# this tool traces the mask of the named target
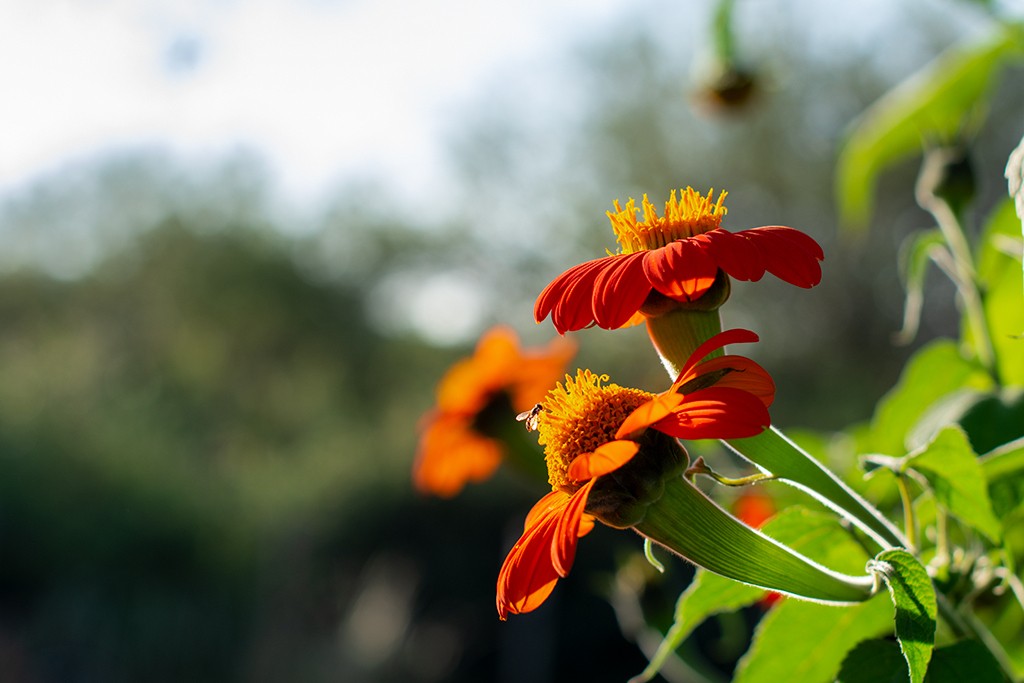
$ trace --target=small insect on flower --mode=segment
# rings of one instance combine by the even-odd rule
[[[536,403],[530,410],[519,413],[516,417],[516,420],[525,423],[526,430],[529,432],[536,431],[538,427],[538,416],[543,411],[543,407],[541,403]]]

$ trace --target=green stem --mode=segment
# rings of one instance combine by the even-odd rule
[[[709,571],[740,582],[821,602],[841,603],[860,602],[870,597],[873,580],[871,576],[854,577],[837,573],[810,560],[737,520],[682,477],[667,482],[663,497],[648,508],[645,518],[633,527],[637,532]]]
[[[928,188],[919,184],[916,193],[917,203],[933,216],[953,258],[954,272],[950,274],[963,304],[966,318],[978,359],[997,383],[1001,384],[989,327],[985,315],[982,294],[972,253],[960,220],[948,202],[936,195]]]
[[[950,570],[951,556],[949,546],[948,516],[945,510],[937,506],[936,513],[936,546],[934,562],[938,573],[938,577],[944,579],[948,578]]]
[[[900,472],[896,474],[896,482],[902,504],[906,540],[908,549],[914,552],[917,545],[916,521],[913,509],[913,503],[905,473]]]
[[[722,475],[715,471],[706,464],[702,457],[698,457],[696,461],[686,470],[684,474],[691,482],[696,475],[701,474],[709,477],[722,485],[732,487],[739,487],[774,479],[773,475],[762,473],[755,474],[737,478],[732,478]]]
[[[832,509],[841,514],[865,532],[883,549],[895,547],[906,547],[907,543],[897,528],[874,507],[850,488],[833,473],[787,438],[775,428],[771,427],[755,437],[725,441],[726,444],[746,459],[783,481],[807,492]]]
[[[677,309],[656,317],[647,318],[647,328],[652,342],[672,380],[675,380],[681,367],[700,344],[722,331],[721,317],[718,310],[704,311]],[[709,358],[724,355],[724,351],[720,349],[708,355]]]

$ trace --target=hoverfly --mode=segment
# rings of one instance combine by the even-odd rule
[[[519,413],[516,417],[516,420],[525,423],[526,430],[529,432],[535,431],[538,427],[538,416],[543,410],[543,405],[537,402],[530,410]]]

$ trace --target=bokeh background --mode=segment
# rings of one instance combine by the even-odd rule
[[[546,342],[555,332],[532,321],[532,299],[553,275],[614,245],[605,214],[613,200],[649,194],[658,203],[675,187],[728,189],[730,229],[780,223],[805,230],[826,247],[825,282],[808,292],[769,281],[735,288],[725,324],[755,328],[764,340],[752,352],[774,375],[780,387],[772,418],[784,428],[836,429],[866,419],[916,344],[956,333],[951,286],[932,276],[920,335],[909,347],[893,344],[902,319],[899,246],[929,219],[912,201],[917,159],[884,173],[871,229],[855,239],[838,225],[832,191],[836,150],[864,107],[950,46],[986,36],[994,14],[1024,14],[1020,2],[739,0],[732,13],[736,62],[752,79],[748,97],[715,98],[714,2],[503,2],[374,0],[45,1],[4,3],[0,25],[0,680],[34,682],[121,681],[491,681],[624,680],[644,668],[634,604],[615,600],[640,543],[628,534],[598,530],[582,545],[573,576],[539,612],[501,624],[493,606],[496,572],[540,488],[507,472],[448,501],[419,496],[409,484],[419,417],[431,407],[435,382],[489,324],[510,323],[530,345]],[[978,185],[975,220],[1006,194],[1002,166],[1024,131],[1024,72],[1007,68],[1000,76],[989,119],[969,150]],[[580,365],[656,391],[665,377],[641,330],[578,332]],[[739,614],[697,634],[706,676],[727,675],[752,617]],[[653,625],[667,618],[688,570],[676,563],[642,595]]]

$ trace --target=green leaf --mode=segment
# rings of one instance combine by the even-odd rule
[[[998,662],[987,648],[977,641],[971,640],[964,640],[948,646],[936,648],[925,679],[925,683],[994,683],[1005,683],[1006,679]]]
[[[768,612],[757,627],[751,648],[739,662],[733,683],[778,683],[782,681],[820,682],[833,680],[846,654],[858,643],[866,639],[875,638],[892,630],[892,609],[883,595],[877,595],[871,599],[855,606],[839,608],[787,599]]]
[[[932,229],[919,232],[912,236],[903,252],[903,274],[906,293],[904,308],[903,326],[897,337],[898,342],[904,344],[911,342],[917,335],[923,301],[923,290],[928,263],[936,252],[945,250],[945,240],[940,230]]]
[[[934,492],[937,501],[950,513],[962,522],[984,534],[992,543],[998,543],[1002,533],[1002,525],[994,514],[988,494],[985,474],[962,429],[956,426],[949,426],[940,431],[933,441],[920,451],[907,456],[903,467],[915,470],[926,477]]]
[[[979,281],[985,288],[990,287],[1006,267],[1017,267],[1021,259],[1021,244],[1023,228],[1020,218],[1016,215],[1014,203],[1009,197],[998,203],[988,216],[979,239],[977,266]],[[1024,202],[1024,193],[1022,193],[1022,202]]]
[[[1002,520],[1024,504],[1024,438],[1014,442],[994,451],[979,459],[988,484],[988,490],[994,514]]]
[[[699,569],[693,582],[680,596],[676,606],[675,620],[646,669],[633,681],[649,681],[656,675],[665,661],[705,619],[715,614],[738,609],[755,603],[765,595],[765,590],[734,581]],[[763,532],[809,558],[840,571],[857,572],[863,568],[868,557],[864,550],[836,520],[834,516],[811,511],[801,506],[791,506],[764,524]]]
[[[990,452],[1024,435],[1024,392],[1019,387],[995,392],[985,392],[956,420],[967,434],[971,446],[975,453],[982,454]]]
[[[963,358],[954,342],[950,340],[938,340],[919,349],[907,364],[897,384],[879,403],[872,421],[870,434],[866,438],[866,451],[891,455],[901,455],[912,449],[907,443],[907,438],[915,425],[936,401],[959,389],[966,388],[989,389],[992,382],[980,367]]]
[[[1024,238],[1024,137],[1012,152],[1007,162],[1005,173],[1008,183],[1008,190],[1015,206],[1015,212],[1021,223],[1021,234]]]
[[[998,663],[987,648],[975,640],[965,640],[947,646],[936,648],[924,679],[926,683],[1005,683],[1005,678]],[[836,683],[902,683],[908,680],[907,664],[896,643],[888,640],[879,639],[862,642],[848,654],[836,679]]]
[[[877,639],[862,642],[849,652],[843,662],[835,683],[905,683],[908,679],[907,665],[897,644],[888,640]]]
[[[936,628],[937,606],[935,592],[927,572],[918,560],[904,549],[882,551],[868,566],[869,570],[877,573],[886,583],[895,608],[895,633],[909,668],[911,683],[922,683],[932,655]]]
[[[948,143],[980,122],[998,67],[1010,56],[1015,56],[1019,37],[1015,31],[1010,30],[983,44],[951,49],[878,100],[862,115],[840,151],[837,167],[836,190],[841,220],[845,225],[858,230],[865,229],[873,212],[874,190],[878,175],[889,165],[920,152],[923,142],[934,141]]]
[[[983,304],[1000,379],[1004,385],[1024,386],[1024,277],[1022,273],[1021,252],[1022,248],[1021,221],[1013,212],[1011,204],[1008,200],[995,210],[986,226],[981,242],[978,271],[980,283],[983,289]]]

